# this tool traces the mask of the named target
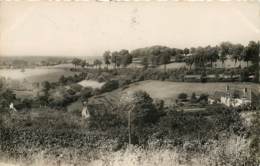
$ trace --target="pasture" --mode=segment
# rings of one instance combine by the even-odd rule
[[[168,104],[175,101],[180,93],[186,93],[190,96],[194,91],[198,96],[198,94],[205,93],[211,95],[212,95],[217,91],[225,91],[226,86],[229,85],[231,89],[236,89],[243,90],[243,88],[253,89],[251,91],[258,92],[260,87],[258,84],[250,83],[197,83],[177,82],[163,81],[147,80],[149,81],[144,81],[136,83],[129,85],[129,87],[119,92],[116,90],[118,92],[110,92],[113,93],[117,93],[120,95],[133,92],[138,90],[142,90],[147,92],[152,98],[157,99],[161,99],[165,101],[167,105]]]
[[[180,82],[160,81],[154,81],[148,80],[150,81],[144,81],[132,84],[125,90],[128,91],[132,91],[141,90],[145,91],[151,95],[151,97],[156,98],[163,99],[170,98],[174,98],[176,99],[178,94],[182,93],[186,93],[190,95],[193,92],[200,94],[201,93],[214,94],[216,90],[217,91],[225,91],[226,86],[229,85],[232,90],[233,88],[242,90],[244,88],[250,88],[256,90],[260,89],[258,84],[250,83],[194,83]]]
[[[164,100],[166,105],[171,105],[171,103],[175,103],[175,101],[180,93],[186,93],[189,97],[194,92],[198,95],[204,93],[209,95],[213,95],[216,91],[225,91],[227,85],[229,85],[231,90],[234,89],[242,90],[245,88],[251,89],[254,92],[258,92],[260,87],[258,84],[250,83],[197,83],[177,82],[163,81],[150,80],[146,81],[143,81],[131,84],[127,87],[118,89],[111,92],[105,93],[101,95],[97,99],[95,98],[91,98],[95,100],[100,100],[99,98],[104,98],[114,104],[118,101],[124,101],[124,99],[127,95],[139,90],[145,91],[154,99],[160,99]]]
[[[65,70],[60,68],[54,67],[41,67],[39,68],[25,69],[24,73],[23,71],[22,73],[21,69],[1,69],[0,71],[0,75],[1,77],[5,77],[7,79],[22,81],[35,82],[40,82],[44,81],[55,82],[59,80],[60,76],[64,75],[65,76],[70,76],[76,74],[76,73],[69,70]]]

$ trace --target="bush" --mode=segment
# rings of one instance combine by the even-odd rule
[[[118,88],[119,88],[119,81],[117,80],[111,80],[107,82],[101,87],[101,92],[109,92],[114,90]]]
[[[178,95],[178,99],[185,100],[187,99],[188,95],[185,93],[181,93]]]
[[[26,108],[31,108],[32,106],[33,100],[31,99],[24,99],[22,102]]]
[[[70,85],[70,88],[74,90],[76,92],[80,92],[81,91],[83,87],[79,84],[75,83],[75,84]]]
[[[202,93],[201,95],[200,93],[200,96],[198,100],[200,102],[207,102],[208,100],[208,96],[210,95],[206,94]]]
[[[191,100],[190,98],[191,103],[196,103],[197,102],[197,98],[195,92],[193,92],[191,96]]]
[[[82,89],[80,93],[82,94],[80,94],[82,99],[83,99],[83,100],[88,98],[92,96],[93,94],[93,88],[89,87],[86,87]]]

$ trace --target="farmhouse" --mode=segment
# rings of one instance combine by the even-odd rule
[[[235,107],[246,106],[250,106],[252,103],[252,94],[251,89],[245,88],[244,87],[243,92],[237,90],[235,91],[231,91],[229,86],[226,87],[226,92],[216,92],[213,96],[209,97],[209,100],[208,100],[210,104],[219,103],[223,104],[229,107]]]

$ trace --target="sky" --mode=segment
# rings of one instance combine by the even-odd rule
[[[113,51],[123,49],[127,49],[131,50],[137,48],[155,45],[163,45],[178,48],[197,46],[216,45],[223,41],[246,44],[251,40],[260,40],[260,4],[257,2],[154,2],[45,2],[6,2],[0,1],[0,56],[21,56],[25,55],[48,56],[94,56],[101,55],[105,50],[109,50]]]

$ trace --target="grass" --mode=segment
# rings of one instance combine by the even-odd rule
[[[0,72],[0,76],[13,79],[14,80],[24,81],[25,78],[27,80],[25,81],[34,82],[40,82],[44,81],[55,82],[59,80],[60,76],[64,75],[65,76],[70,76],[75,74],[75,72],[71,72],[70,70],[66,69],[67,70],[60,68],[50,67],[48,68],[41,68],[29,69],[25,69],[25,72],[21,72],[21,70],[19,69],[1,69]]]
[[[215,91],[225,91],[226,86],[229,85],[232,87],[230,88],[239,89],[241,90],[246,87],[249,88],[256,89],[260,86],[259,85],[251,83],[191,83],[181,82],[157,81],[144,81],[136,84],[132,84],[127,90],[127,91],[131,90],[132,91],[139,90],[143,90],[150,94],[153,98],[158,98],[163,99],[173,97],[171,98],[176,99],[177,95],[184,92],[184,93],[188,93],[189,95],[193,92],[200,93],[214,94]]]
[[[198,95],[202,93],[206,93],[207,94],[212,95],[217,91],[225,91],[227,85],[230,85],[231,90],[232,89],[236,89],[243,90],[243,88],[247,87],[248,89],[252,89],[252,91],[257,92],[258,92],[258,88],[260,87],[258,84],[250,83],[193,83],[181,82],[159,81],[154,80],[150,80],[146,81],[142,81],[137,83],[130,84],[127,88],[123,89],[119,89],[108,93],[103,94],[103,95],[109,97],[110,96],[117,97],[119,101],[120,99],[123,94],[128,94],[126,93],[141,90],[145,91],[154,99],[161,99],[165,100],[165,103],[168,104],[174,103],[180,93],[187,93],[189,96],[194,92]]]

